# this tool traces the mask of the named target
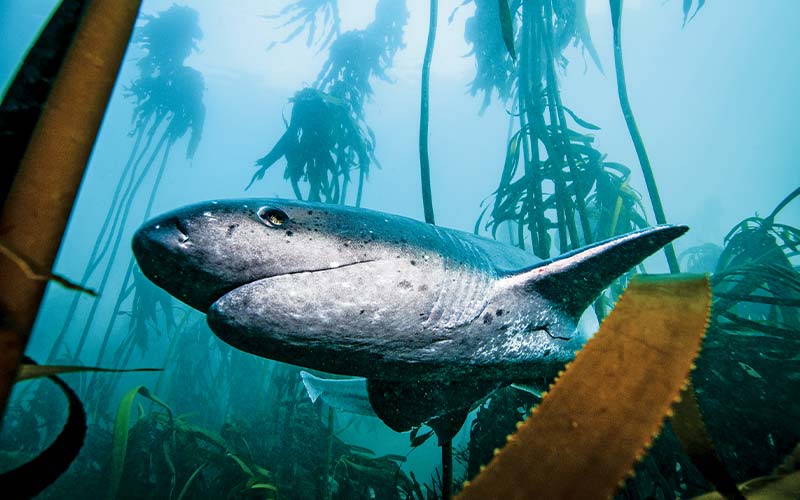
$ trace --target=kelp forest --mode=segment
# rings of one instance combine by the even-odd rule
[[[0,227],[2,333],[21,342],[8,374],[13,388],[0,426],[0,492],[20,491],[6,498],[56,498],[400,499],[481,498],[499,484],[489,464],[517,453],[532,409],[562,400],[585,408],[546,380],[541,390],[519,385],[501,387],[474,405],[463,429],[454,439],[441,439],[430,425],[415,426],[410,433],[396,434],[375,418],[344,411],[327,402],[313,380],[346,378],[261,358],[230,347],[212,333],[204,316],[148,281],[130,251],[132,234],[144,221],[189,199],[198,184],[208,193],[230,177],[236,187],[213,196],[232,198],[281,196],[309,202],[382,209],[378,178],[394,175],[398,162],[416,185],[401,195],[409,211],[433,225],[450,204],[449,190],[470,177],[436,153],[443,141],[462,141],[460,133],[434,134],[442,103],[435,83],[444,29],[456,33],[471,71],[467,82],[446,92],[467,95],[472,106],[458,120],[501,118],[504,137],[494,163],[479,166],[492,179],[473,206],[458,208],[469,216],[462,229],[512,245],[544,261],[631,232],[670,222],[674,199],[657,180],[677,174],[647,147],[660,131],[638,125],[637,102],[648,90],[629,88],[623,56],[644,49],[626,40],[629,8],[620,0],[466,0],[417,2],[384,0],[354,4],[336,0],[261,2],[256,20],[259,40],[225,35],[264,55],[292,49],[295,58],[284,65],[313,65],[313,75],[292,89],[259,94],[279,104],[253,107],[258,141],[224,139],[237,156],[204,178],[205,147],[218,129],[211,120],[214,99],[235,94],[226,68],[202,62],[218,39],[201,6],[146,1],[113,25],[119,54],[92,58],[92,47],[111,43],[92,22],[113,1],[59,1],[10,82],[0,109],[1,136],[14,164],[3,177],[4,210]],[[665,381],[678,391],[650,416],[659,428],[635,429],[634,456],[620,460],[618,476],[606,478],[616,499],[727,498],[796,498],[800,491],[800,226],[800,185],[791,177],[767,206],[736,200],[751,215],[725,228],[719,242],[699,233],[688,244],[680,240],[615,280],[583,315],[603,331],[639,274],[706,275],[711,290],[700,350],[682,358],[692,372]],[[23,190],[27,170],[52,110],[91,92],[85,81],[69,92],[63,82],[75,64],[79,74],[91,65],[107,72],[90,78],[108,87],[97,98],[96,126],[69,140],[86,146],[70,191]],[[609,145],[607,127],[570,101],[569,82],[591,71],[613,84],[614,94],[605,96],[624,125],[624,145],[636,154],[626,165]],[[643,4],[683,30],[704,29],[703,18],[735,7],[698,0]],[[29,236],[40,213],[58,213],[63,219],[46,244]],[[75,205],[83,210],[69,215],[98,127],[100,139],[115,134],[113,152],[94,152]],[[5,298],[25,291],[10,278],[37,284],[24,320]],[[385,124],[381,100],[388,93],[399,99],[409,122]],[[383,156],[384,149],[403,138],[406,128],[414,139],[408,159]],[[640,396],[620,393],[608,411],[615,416]],[[55,167],[39,166],[43,176],[64,185]],[[102,194],[88,193],[92,176],[103,177]],[[600,460],[606,449],[580,449],[580,456]],[[605,28],[592,20],[598,8],[611,20]],[[33,323],[47,282],[49,287],[34,330]],[[566,476],[547,480],[565,484],[583,479]],[[403,54],[413,48],[420,54],[410,64]],[[748,166],[770,176],[768,163]],[[415,92],[395,90],[411,81]],[[82,64],[72,53],[90,53]],[[55,260],[63,232],[65,249]],[[46,205],[50,197],[68,205]],[[49,255],[32,251],[50,245]],[[549,433],[535,437],[546,446]]]

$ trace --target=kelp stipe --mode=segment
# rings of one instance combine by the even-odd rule
[[[479,72],[472,86],[484,90],[487,100],[495,88],[501,101],[510,98],[513,112],[510,127],[515,117],[519,122],[518,130],[510,134],[499,184],[476,221],[475,232],[483,228],[496,237],[500,225],[507,225],[511,241],[522,249],[527,247],[542,258],[648,226],[640,194],[628,184],[630,170],[623,165],[607,161],[593,145],[594,137],[590,134],[600,128],[579,117],[560,100],[558,69],[566,64],[563,51],[570,41],[584,46],[601,72],[601,67],[592,43],[583,9],[565,9],[548,1],[513,1],[509,7],[520,55],[514,66],[507,50],[498,51],[501,35],[510,29],[499,25],[498,17],[491,15],[492,6],[481,3],[468,23],[481,27],[489,36],[467,38],[473,45]],[[602,318],[629,278],[630,273],[612,287],[612,297],[601,296],[595,306],[598,317]],[[486,54],[493,50],[497,61],[494,66],[488,66]]]
[[[94,244],[80,283],[87,283],[99,269],[103,269],[98,288],[102,292],[110,279],[135,198],[148,177],[153,166],[158,164],[158,170],[152,184],[144,217],[148,217],[173,146],[181,138],[190,132],[186,154],[188,159],[193,156],[199,144],[205,119],[205,107],[203,103],[204,83],[203,76],[195,69],[184,65],[184,61],[197,47],[197,43],[202,37],[198,24],[197,12],[187,7],[174,6],[154,16],[142,16],[145,21],[132,41],[147,52],[137,63],[140,74],[125,90],[127,96],[135,101],[130,135],[135,137],[131,151],[115,188],[111,203]],[[133,276],[133,262],[130,261],[109,323],[95,364],[102,364],[110,335]],[[54,361],[71,326],[80,301],[80,297],[74,297],[67,310],[66,317],[51,349],[48,361]],[[79,358],[91,329],[100,302],[95,301],[92,305],[84,324],[74,356]]]
[[[122,8],[113,8],[107,3],[98,0],[87,6],[80,29],[68,51],[41,117],[32,136],[0,216],[4,246],[41,269],[50,269],[54,261],[75,196],[122,59],[138,8],[138,2],[129,2]],[[3,340],[2,380],[0,384],[0,408],[4,408],[17,365],[27,342],[45,287],[45,282],[30,279],[17,267],[17,263],[4,257],[0,261],[0,298],[3,320],[0,336]],[[29,227],[36,227],[38,231],[28,231]]]

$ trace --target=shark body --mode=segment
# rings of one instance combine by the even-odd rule
[[[234,347],[259,356],[327,372],[368,378],[369,399],[378,416],[398,431],[431,419],[467,413],[468,406],[498,387],[518,381],[552,377],[587,339],[575,326],[581,314],[611,281],[687,230],[686,226],[657,226],[611,239],[544,262],[518,248],[460,231],[442,228],[404,217],[343,206],[276,199],[216,200],[179,209],[147,222],[136,233],[132,248],[142,270],[150,280],[187,304],[207,313],[208,323],[215,334]]]

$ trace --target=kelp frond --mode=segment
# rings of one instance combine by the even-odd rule
[[[536,10],[538,15],[542,15],[552,34],[549,48],[537,41],[533,49],[540,53],[534,57],[543,60],[546,50],[552,53],[555,61],[559,67],[566,68],[569,62],[563,53],[569,45],[579,46],[587,53],[602,75],[603,71],[601,62],[592,40],[586,16],[585,0],[565,0],[525,1],[521,0],[475,0],[475,10],[473,15],[465,21],[464,39],[472,47],[468,54],[476,58],[476,76],[468,86],[471,95],[482,93],[481,113],[488,107],[495,92],[501,102],[506,103],[512,97],[514,89],[518,88],[517,73],[521,69],[514,64],[515,54],[524,42],[522,33],[525,28],[524,9]],[[451,23],[458,8],[448,17]],[[462,5],[471,1],[465,0]],[[532,68],[538,72],[540,68]]]
[[[724,249],[711,243],[688,249],[680,255],[688,269],[705,272],[713,271],[712,282],[715,297],[711,325],[722,334],[738,336],[763,336],[794,342],[800,329],[800,275],[798,264],[800,257],[800,228],[775,222],[776,217],[783,207],[800,195],[800,188],[788,195],[767,218],[755,216],[746,218],[735,225],[724,238]]]
[[[284,177],[289,180],[298,199],[339,203],[345,199],[352,169],[359,171],[359,192],[361,183],[368,173],[370,164],[374,161],[374,140],[359,122],[344,101],[312,88],[306,88],[297,93],[291,100],[293,104],[291,119],[287,130],[269,153],[256,162],[259,167],[247,187],[263,177],[268,169],[281,158],[287,159]],[[301,180],[310,184],[307,196],[302,195],[300,185]]]
[[[360,205],[364,182],[369,172],[370,163],[378,164],[374,156],[375,136],[364,120],[364,104],[372,96],[371,78],[389,80],[387,70],[392,65],[396,52],[404,46],[403,33],[408,17],[405,0],[378,0],[374,19],[364,30],[352,30],[340,35],[331,43],[328,57],[311,88],[300,90],[290,101],[294,104],[288,129],[267,154],[256,162],[259,167],[246,189],[264,176],[268,168],[281,158],[286,158],[287,164],[284,176],[291,183],[295,196],[299,199],[337,203],[346,203],[351,171],[358,170],[358,187],[355,204]],[[334,9],[336,4],[325,0],[300,0],[285,8],[279,16],[287,16],[294,12],[287,24],[306,19],[290,37],[296,36],[307,24],[313,33],[315,16],[320,9]],[[302,193],[301,182],[307,182],[309,186],[307,196]]]
[[[549,231],[564,228],[564,221],[578,219],[581,205],[591,235],[600,240],[649,226],[640,193],[629,184],[630,169],[618,163],[606,161],[603,155],[593,147],[593,136],[568,129],[568,149],[559,153],[569,155],[571,163],[545,157],[535,169],[532,165],[525,174],[520,167],[525,163],[523,141],[531,141],[532,127],[528,125],[512,136],[507,147],[505,163],[498,188],[494,193],[492,202],[478,219],[475,229],[487,229],[495,238],[501,224],[513,222],[518,231],[516,242],[523,249],[526,241],[536,241],[539,235],[539,245],[532,245],[535,253],[540,247],[546,251],[542,256],[548,256],[551,249]],[[561,132],[553,127],[547,127],[545,143],[555,144]],[[552,186],[547,192],[536,185]],[[533,234],[526,235],[522,230],[527,227]],[[562,191],[557,188],[559,180],[563,186]],[[558,252],[568,250],[559,245]]]
[[[685,27],[687,23],[694,19],[694,18],[705,4],[705,0],[683,0],[682,3],[683,18],[682,23],[682,27]]]
[[[189,7],[172,4],[170,8],[155,15],[146,15],[139,16],[145,23],[137,29],[132,41],[147,52],[137,63],[143,76],[149,77],[174,67],[182,65],[185,60],[192,52],[198,50],[198,41],[202,39],[203,34],[199,27],[199,16],[196,10]]]
[[[292,41],[307,29],[308,33],[306,40],[307,48],[317,44],[321,50],[328,46],[333,39],[339,35],[341,22],[337,0],[296,0],[283,8],[277,15],[263,16],[267,19],[285,19],[281,27],[295,25],[293,30],[281,41],[271,42],[269,49],[280,43],[284,44]]]

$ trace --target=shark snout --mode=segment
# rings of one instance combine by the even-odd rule
[[[171,256],[177,252],[180,246],[186,243],[189,238],[187,228],[182,224],[178,224],[177,219],[168,220],[160,219],[145,224],[135,232],[132,243],[133,254],[145,275],[159,285],[163,283],[166,272],[165,263],[172,260]]]
[[[144,275],[154,283],[185,303],[201,311],[206,311],[211,304],[224,294],[236,287],[269,274],[269,269],[264,269],[258,244],[250,244],[232,237],[238,234],[236,228],[246,225],[250,213],[227,213],[208,206],[193,206],[171,212],[146,222],[135,232],[132,244],[134,255]],[[256,225],[245,234],[253,234],[260,227]]]
[[[193,232],[191,223],[183,218],[172,216],[167,216],[148,221],[135,232],[132,243],[133,254],[144,275],[154,283],[193,307],[203,310],[215,300],[219,293],[219,281],[198,267],[192,257],[193,249],[192,236]]]
[[[163,250],[174,250],[173,246],[187,243],[190,239],[190,231],[187,223],[183,219],[176,217],[170,217],[168,218],[161,218],[150,221],[137,230],[133,238],[134,252],[138,259],[137,249],[147,248],[148,252],[156,251],[160,248]]]

